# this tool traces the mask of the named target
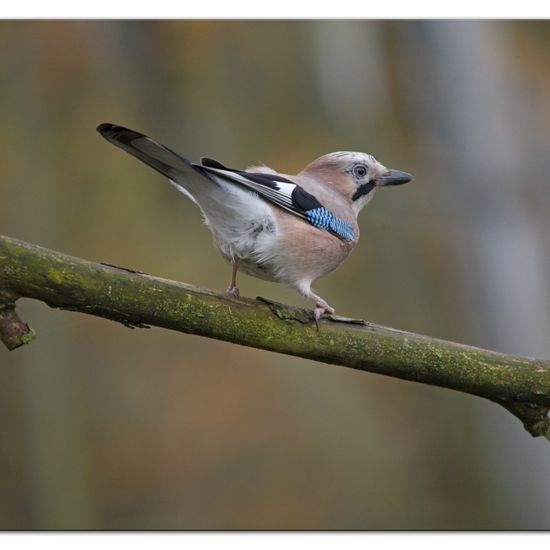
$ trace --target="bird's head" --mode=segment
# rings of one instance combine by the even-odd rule
[[[325,155],[312,162],[301,172],[305,175],[325,181],[351,201],[354,209],[358,213],[370,201],[377,187],[403,184],[412,181],[412,176],[405,172],[387,168],[379,162],[371,155],[359,152],[349,152],[336,152]]]

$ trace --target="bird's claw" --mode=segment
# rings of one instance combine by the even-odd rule
[[[327,303],[316,303],[316,306],[313,311],[314,316],[314,320],[318,330],[319,328],[319,321],[322,316],[326,313],[330,314],[334,314],[335,312],[334,308],[330,307]]]

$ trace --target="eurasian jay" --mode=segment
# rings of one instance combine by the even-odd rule
[[[143,134],[114,124],[104,123],[96,128],[104,138],[141,160],[168,178],[171,184],[198,205],[213,235],[215,247],[232,265],[232,277],[227,293],[239,296],[236,280],[237,270],[259,278],[288,285],[315,303],[314,315],[316,322],[325,312],[334,313],[334,309],[311,289],[312,282],[339,267],[355,247],[359,239],[358,214],[371,200],[377,187],[404,184],[413,178],[407,173],[386,168],[371,155],[359,152],[336,152],[325,155],[311,162],[297,175],[282,174],[264,166],[255,166],[242,170],[230,168],[210,158],[202,158],[200,164],[195,164]]]

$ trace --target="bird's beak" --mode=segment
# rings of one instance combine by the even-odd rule
[[[379,176],[375,178],[375,182],[377,186],[382,186],[399,185],[404,184],[409,182],[413,179],[411,175],[405,172],[397,170],[390,169],[388,174],[383,176]]]

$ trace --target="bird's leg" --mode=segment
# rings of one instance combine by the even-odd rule
[[[239,290],[236,284],[236,279],[238,267],[237,264],[237,259],[233,257],[231,261],[232,265],[232,275],[230,284],[226,292],[226,294],[236,297],[240,296],[239,295]]]
[[[305,297],[315,302],[314,315],[315,322],[317,323],[318,321],[324,313],[334,314],[335,310],[325,301],[319,296],[314,293],[309,286],[303,286],[299,288],[299,292]]]

